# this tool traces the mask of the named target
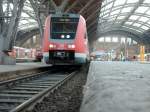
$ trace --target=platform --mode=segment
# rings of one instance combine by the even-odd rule
[[[35,68],[49,66],[45,64],[38,62],[40,63],[18,63],[15,65],[0,65],[0,73],[3,72],[15,71],[20,70],[32,69]]]
[[[107,62],[93,61],[92,63],[91,61],[88,77],[87,82],[84,89],[84,96],[82,104],[80,110],[80,112],[150,112],[150,65],[148,64],[142,64],[134,62],[135,63],[125,62]]]
[[[18,78],[24,76],[26,76],[32,74],[41,72],[46,70],[50,68],[49,67],[52,65],[48,65],[41,63],[18,63],[15,65],[0,65],[0,82],[3,81],[5,81]]]

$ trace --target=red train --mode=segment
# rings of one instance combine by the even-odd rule
[[[81,15],[75,14],[52,14],[46,18],[44,33],[43,43],[42,47],[43,51],[43,61],[48,64],[82,64],[87,62],[89,56],[88,45],[87,33],[86,28],[86,24],[85,20]]]

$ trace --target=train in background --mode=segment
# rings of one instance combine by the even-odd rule
[[[43,54],[40,48],[26,48],[15,46],[14,45],[12,52],[9,53],[9,55],[17,59],[32,59],[34,61],[41,61],[41,60],[43,56]]]
[[[23,48],[23,47],[14,46],[13,49],[14,57],[17,58],[21,58],[19,59],[24,58],[35,58],[36,49]]]
[[[88,41],[86,25],[86,21],[85,20],[81,15],[77,14],[50,14],[46,19],[44,33],[42,48],[43,54],[43,61],[48,64],[58,65],[61,64],[63,65],[68,64],[82,64],[86,63],[89,58]]]

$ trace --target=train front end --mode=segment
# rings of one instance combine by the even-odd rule
[[[77,58],[77,53],[83,52],[86,53],[85,50],[85,37],[84,39],[86,29],[83,26],[85,22],[82,20],[80,15],[74,14],[61,14],[63,15],[51,14],[47,19],[45,25],[43,45],[43,61],[48,64],[69,64],[73,64],[84,63],[84,61],[82,59],[83,62]],[[81,26],[84,28],[79,28]],[[83,31],[80,30],[85,30]],[[82,34],[83,32],[84,34]]]

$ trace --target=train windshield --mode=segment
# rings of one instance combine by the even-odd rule
[[[75,37],[76,32],[78,23],[77,21],[73,22],[62,22],[54,21],[56,22],[52,22],[51,25],[51,38],[54,39],[74,39]]]
[[[76,32],[77,24],[78,23],[72,23],[74,22],[70,23],[64,23],[58,22],[60,23],[52,23],[52,32],[63,33],[61,32],[66,33],[75,33]]]

